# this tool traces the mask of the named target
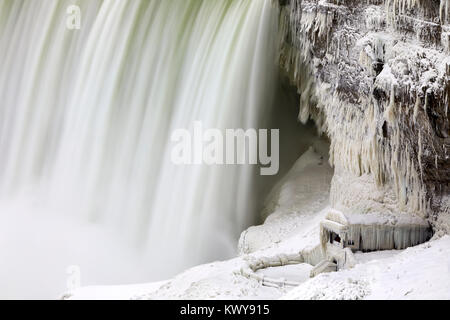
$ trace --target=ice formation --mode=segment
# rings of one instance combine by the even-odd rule
[[[364,252],[382,250],[403,249],[421,244],[427,241],[431,238],[431,231],[428,222],[417,217],[403,215],[397,216],[395,215],[383,216],[379,214],[353,214],[343,213],[332,209],[321,224],[321,241],[322,247],[325,247],[334,240],[330,237],[332,234],[340,236],[337,245],[342,248],[349,248],[354,251],[362,251]]]
[[[449,23],[448,19],[449,1],[378,0],[361,2],[292,0],[280,1],[282,16],[280,20],[283,39],[280,51],[280,63],[301,95],[300,114],[303,121],[311,118],[316,121],[319,130],[325,132],[331,140],[330,161],[336,168],[336,175],[361,177],[367,175],[373,177],[372,182],[390,198],[394,195],[396,205],[377,206],[382,211],[401,212],[427,218],[437,227],[449,230],[450,214],[442,204],[442,197],[448,194],[450,171],[448,157],[450,121],[448,116],[450,89]],[[345,204],[350,211],[357,201],[351,201],[349,192],[341,190],[335,195],[332,187],[332,204],[341,207]],[[349,189],[349,183],[340,186]],[[303,14],[297,14],[300,6]]]

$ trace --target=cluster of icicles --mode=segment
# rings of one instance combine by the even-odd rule
[[[396,87],[388,88],[388,101],[378,101],[370,97],[361,96],[357,106],[342,100],[340,96],[332,91],[329,84],[323,83],[312,74],[309,67],[315,64],[310,55],[317,43],[329,46],[332,40],[329,33],[333,24],[334,15],[327,11],[326,3],[314,4],[325,7],[320,10],[314,9],[312,4],[304,1],[305,9],[299,20],[297,13],[297,5],[293,8],[284,6],[280,20],[280,28],[284,35],[283,45],[280,51],[280,64],[298,89],[301,99],[299,119],[304,122],[311,118],[315,121],[320,131],[327,133],[331,140],[330,161],[333,165],[338,164],[357,175],[368,173],[373,175],[377,185],[392,184],[398,200],[399,209],[414,212],[422,217],[426,216],[431,204],[426,196],[426,189],[423,183],[421,158],[425,139],[422,133],[418,133],[419,141],[413,141],[408,137],[404,126],[408,124],[413,111],[414,124],[416,120],[418,111],[427,109],[427,96],[415,96],[410,104],[398,102]],[[408,10],[418,7],[423,2],[414,0],[386,0],[384,3],[385,17],[380,16],[376,6],[369,7],[368,11],[377,13],[376,19],[370,22],[369,29],[378,29],[385,19],[391,27],[395,28],[394,17],[404,14]],[[440,23],[445,27],[450,15],[450,0],[440,0]],[[360,63],[372,77],[374,59],[361,51]],[[390,132],[389,141],[383,135],[382,123],[389,125]],[[294,10],[296,22],[295,30],[291,29],[292,10]],[[368,1],[367,4],[381,5],[384,1]],[[293,35],[300,35],[300,39],[292,40]],[[444,93],[443,100],[448,102],[448,96]],[[416,157],[410,156],[418,150]],[[427,124],[427,133],[431,130]],[[443,38],[442,45],[446,45]],[[378,48],[381,52],[384,48]]]
[[[386,12],[388,20],[394,20],[396,16],[400,15],[404,15],[407,11],[420,6],[426,6],[428,1],[412,0],[385,0]],[[450,23],[449,19],[450,17],[450,0],[440,0],[439,11],[439,20],[441,24],[445,24]],[[434,6],[430,1],[429,6]]]

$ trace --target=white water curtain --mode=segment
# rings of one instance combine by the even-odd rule
[[[34,205],[50,209],[63,219],[73,219],[114,228],[117,235],[134,243],[149,257],[148,271],[157,278],[168,276],[188,266],[233,255],[239,233],[254,220],[253,186],[257,172],[254,166],[174,166],[170,160],[170,136],[174,129],[192,127],[194,120],[201,120],[205,128],[260,128],[270,107],[276,74],[275,66],[277,16],[270,0],[23,0],[0,0],[0,188],[1,202],[32,199],[31,212]],[[81,29],[73,30],[66,29],[67,9],[72,3],[81,7]],[[64,233],[68,231],[53,228],[44,232]],[[0,215],[7,217],[10,212],[2,210]]]

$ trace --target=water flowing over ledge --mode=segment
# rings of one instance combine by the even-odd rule
[[[123,239],[139,245],[144,254],[150,274],[157,278],[170,275],[194,264],[235,255],[239,232],[256,221],[256,194],[257,172],[254,166],[174,166],[170,160],[170,134],[177,128],[189,128],[197,119],[207,128],[265,128],[270,114],[277,78],[276,56],[277,14],[270,1],[169,0],[139,1],[89,0],[77,1],[82,13],[80,30],[66,29],[67,9],[74,1],[21,1],[1,0],[0,5],[0,155],[0,194],[4,204],[15,198],[32,200],[29,208],[20,208],[37,218],[37,207],[53,212],[63,221],[74,220],[84,223],[92,222],[118,231]],[[55,239],[69,227],[57,225],[51,228]],[[102,250],[93,236],[92,251]],[[44,226],[39,237],[44,238],[48,232]]]

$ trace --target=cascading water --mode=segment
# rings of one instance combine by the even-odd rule
[[[14,269],[29,286],[53,286],[42,273],[48,273],[64,286],[64,267],[70,264],[79,264],[88,279],[113,283],[161,279],[192,265],[234,254],[239,233],[255,220],[254,186],[258,181],[255,166],[176,166],[170,160],[171,147],[170,136],[174,129],[192,127],[194,121],[201,121],[205,128],[265,128],[276,81],[276,40],[277,16],[270,0],[78,0],[0,0],[0,138],[1,246],[0,287],[13,294],[15,284],[8,282]],[[66,26],[68,7],[74,4],[81,8],[81,29],[69,30]],[[126,265],[130,248],[137,252],[133,265]],[[105,231],[99,231],[92,226],[101,226]]]

